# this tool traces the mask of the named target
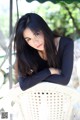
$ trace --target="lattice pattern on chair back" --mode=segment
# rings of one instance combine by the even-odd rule
[[[72,111],[73,105],[77,102],[80,95],[74,90],[66,86],[59,85],[57,84],[49,83],[45,82],[47,83],[42,83],[38,84],[35,86],[27,90],[22,92],[22,93],[17,96],[18,98],[18,103],[22,111],[24,118],[24,120],[71,120]]]

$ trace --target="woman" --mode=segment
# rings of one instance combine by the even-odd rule
[[[37,14],[33,13],[28,13],[21,17],[17,23],[15,36],[14,40],[16,51],[17,61],[19,74],[18,79],[20,86],[22,90],[25,90],[41,82],[50,82],[60,84],[67,85],[70,79],[72,71],[73,65],[73,40],[69,38],[65,37],[59,37],[55,36],[51,30],[48,26],[46,22]]]

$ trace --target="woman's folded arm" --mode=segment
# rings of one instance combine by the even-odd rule
[[[51,74],[48,68],[47,68],[39,72],[37,72],[37,73],[30,76],[26,76],[24,77],[19,75],[18,79],[20,86],[21,89],[24,90],[25,90],[41,82],[51,75]]]
[[[46,79],[43,81],[49,82],[61,84],[66,85],[68,84],[72,73],[73,65],[73,61],[74,53],[73,55],[74,45],[72,40],[70,40],[68,44],[65,46],[62,60],[61,74],[59,75],[54,74],[50,76]]]

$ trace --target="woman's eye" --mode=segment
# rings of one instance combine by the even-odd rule
[[[38,32],[34,34],[36,35],[34,36],[37,36],[41,33]]]
[[[41,33],[37,32],[37,36],[38,35]]]
[[[29,38],[25,40],[27,41],[28,42],[32,39]]]

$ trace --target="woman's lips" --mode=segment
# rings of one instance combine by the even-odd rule
[[[36,47],[38,48],[43,45],[41,44]]]

